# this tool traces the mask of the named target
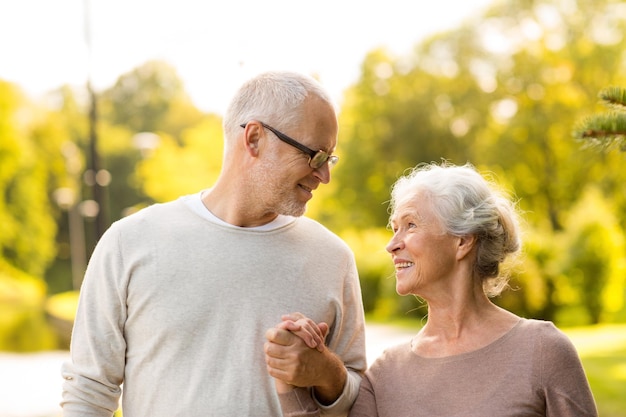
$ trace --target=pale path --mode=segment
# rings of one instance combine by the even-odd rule
[[[54,351],[29,354],[23,354],[0,352],[0,417],[56,417],[61,415],[61,410],[59,404],[61,397],[61,382],[60,369],[62,362],[68,358],[68,352],[62,351]]]
[[[368,366],[372,364],[375,359],[383,352],[385,348],[393,346],[410,341],[413,336],[418,332],[419,328],[416,324],[415,329],[411,329],[398,327],[389,326],[381,324],[371,324],[366,326],[366,338]]]
[[[61,388],[62,380],[60,374],[61,363],[69,358],[69,353],[64,351],[55,351],[29,354],[23,354],[0,352],[0,417],[61,417],[61,410],[59,404],[61,397]],[[416,331],[395,328],[382,325],[367,325],[367,353],[369,365],[387,347],[408,341]]]

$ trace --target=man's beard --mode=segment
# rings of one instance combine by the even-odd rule
[[[302,216],[306,210],[306,202],[297,199],[297,189],[292,189],[285,186],[285,182],[278,178],[267,174],[277,172],[278,166],[270,161],[263,167],[254,173],[252,180],[259,184],[264,185],[255,189],[259,194],[253,199],[266,206],[264,212],[297,217]]]
[[[302,216],[306,210],[306,203],[299,200],[296,197],[297,190],[285,188],[284,183],[275,183],[270,186],[276,192],[273,192],[270,201],[273,202],[274,207],[273,208],[276,213],[283,215],[298,217]]]

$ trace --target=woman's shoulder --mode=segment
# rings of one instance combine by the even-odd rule
[[[535,319],[531,319],[521,318],[519,327],[522,331],[526,333],[530,332],[535,333],[541,337],[556,338],[560,338],[564,336],[564,333],[555,326],[553,322],[545,320]]]
[[[413,356],[411,349],[411,343],[409,339],[407,341],[390,347],[385,349],[378,358],[375,359],[370,368],[370,371],[379,372],[393,367],[402,366],[407,363],[406,360]]]
[[[574,353],[576,350],[573,344],[567,335],[552,322],[550,321],[534,319],[522,319],[520,326],[522,332],[520,332],[522,337],[530,338],[531,334],[536,342],[536,345],[541,347],[545,351],[548,347],[550,351],[557,352],[560,354],[565,352]]]

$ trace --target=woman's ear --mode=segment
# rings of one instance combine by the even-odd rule
[[[477,239],[475,235],[465,235],[458,237],[457,250],[457,260],[460,260],[464,258],[472,251],[475,246]]]

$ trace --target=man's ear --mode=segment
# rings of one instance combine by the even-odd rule
[[[264,130],[261,124],[255,121],[250,121],[252,122],[248,122],[244,130],[244,144],[246,149],[252,156],[257,157],[259,152],[259,143],[261,138],[264,134]]]
[[[476,245],[477,239],[475,235],[465,235],[458,237],[457,250],[457,259],[460,260],[467,256],[473,249]]]

